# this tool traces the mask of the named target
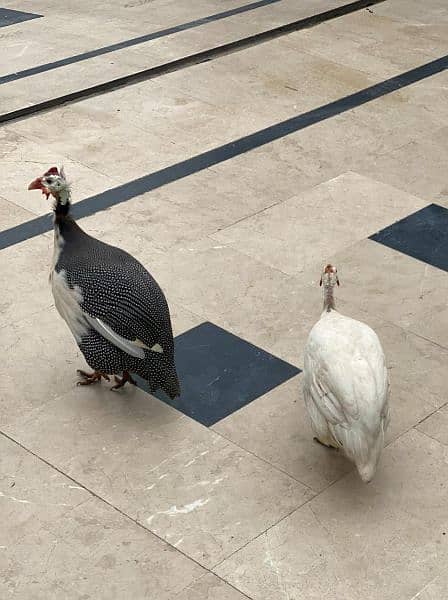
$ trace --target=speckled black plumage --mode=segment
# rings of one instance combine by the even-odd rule
[[[163,349],[163,353],[145,350],[145,359],[133,357],[114,345],[95,330],[90,328],[78,344],[89,366],[96,371],[112,374],[128,371],[137,374],[149,382],[152,392],[160,388],[173,398],[180,394],[180,389],[174,362],[174,346],[169,309],[164,294],[155,280],[139,262],[125,251],[102,242],[86,234],[69,215],[67,206],[55,205],[55,226],[64,241],[54,270],[58,273],[63,271],[70,287],[78,286],[82,293],[81,309],[92,317],[99,318],[116,333],[129,340],[140,339],[149,349],[158,343]]]

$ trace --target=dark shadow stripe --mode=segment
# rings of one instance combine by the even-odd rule
[[[262,146],[317,123],[326,120],[441,72],[448,68],[448,55],[445,56],[347,96],[263,129],[241,138],[116,187],[78,202],[73,207],[73,213],[76,218],[85,217],[128,200],[142,194],[193,174]],[[0,249],[13,245],[52,229],[51,219],[47,214],[0,233]]]
[[[283,0],[261,0],[232,9],[231,9],[205,17],[147,34],[75,55],[49,63],[44,64],[6,75],[0,77],[0,85],[25,78],[34,75],[46,72],[65,66],[90,59],[99,56],[161,38],[183,31],[199,27],[205,24],[225,19],[240,14],[282,1]]]
[[[43,15],[25,12],[4,8],[0,8],[0,28],[18,24],[25,22],[32,19],[41,18]]]
[[[352,3],[292,22],[270,30],[255,34],[251,36],[197,53],[147,69],[57,97],[0,115],[0,123],[24,118],[90,97],[102,94],[143,81],[147,80],[203,62],[211,60],[271,40],[289,33],[314,26],[329,20],[337,18],[385,1],[386,0],[357,0]]]
[[[181,396],[172,400],[162,390],[152,394],[157,398],[205,426],[210,427],[225,418],[299,374],[302,370],[255,345],[210,322],[204,322],[199,325],[175,337],[176,368],[181,386]],[[149,383],[135,375],[138,387],[151,394]]]
[[[376,233],[368,238],[374,241],[435,267],[448,272],[448,209],[433,203],[409,215]]]

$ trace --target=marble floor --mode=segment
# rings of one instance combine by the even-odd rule
[[[248,37],[345,6],[349,0],[199,0],[193,3],[170,0],[70,1],[6,0],[0,10],[0,151],[2,170],[0,197],[0,515],[0,598],[31,600],[440,600],[448,597],[448,183],[448,7],[445,0],[389,0],[354,4],[351,11],[258,43],[244,44]],[[68,329],[56,312],[47,278],[54,245],[49,203],[41,194],[27,192],[28,183],[53,165],[62,165],[72,183],[75,213],[82,228],[95,237],[129,251],[145,265],[162,286],[170,306],[183,393],[176,401],[129,386],[114,394],[107,383],[85,388],[76,386],[76,369],[87,367]],[[337,265],[340,278],[336,304],[342,313],[367,322],[378,334],[386,352],[391,382],[391,424],[376,478],[365,486],[345,458],[314,443],[301,392],[304,343],[321,310],[320,272],[327,261]],[[77,101],[68,102],[10,122],[2,115],[231,42],[237,42],[233,52]]]

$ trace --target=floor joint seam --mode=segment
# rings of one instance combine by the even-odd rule
[[[277,465],[273,464],[268,460],[258,455],[254,452],[242,446],[238,443],[231,439],[226,436],[212,426],[210,429],[214,433],[223,439],[229,442],[245,452],[246,452],[254,457],[277,471],[282,473],[298,483],[303,486],[313,494],[313,497],[317,496],[320,492],[316,491],[307,484],[300,480],[283,469]],[[235,411],[231,416],[235,415],[239,411]],[[220,421],[219,421],[214,425],[219,425]],[[238,410],[245,409],[243,408]]]
[[[238,52],[272,40],[280,38],[293,32],[311,28],[321,24],[359,11],[373,5],[382,3],[388,0],[353,0],[352,2],[267,30],[240,39],[179,58],[169,62],[136,72],[99,84],[47,100],[0,115],[0,123],[24,119],[36,114],[53,110],[58,107],[80,101],[86,98],[100,95],[173,72]]]
[[[235,554],[244,549],[250,544],[264,535],[272,529],[280,524],[284,520],[292,516],[297,511],[301,510],[325,491],[327,490],[337,483],[343,478],[349,475],[353,471],[349,471],[351,472],[345,474],[340,478],[331,483],[328,487],[323,490],[316,495],[310,498],[304,502],[299,506],[295,508],[285,515],[269,526],[263,531],[256,535],[250,540],[244,544],[238,549],[234,551],[221,561],[212,567],[211,570],[214,572],[220,566],[225,562],[234,556]]]
[[[74,206],[74,218],[84,218],[126,201],[202,171],[214,165],[223,163],[254,150],[263,147],[287,136],[347,112],[402,89],[448,69],[448,54],[437,59],[406,71],[395,77],[387,79],[368,87],[264,128],[186,159],[109,189],[78,202]],[[48,218],[42,216],[0,232],[0,248],[2,249],[51,229]]]
[[[447,448],[448,444],[445,443],[435,438],[426,432],[419,429],[418,430],[418,425],[417,425],[413,428],[421,434],[425,436],[435,442]]]
[[[409,332],[409,333],[434,345],[445,351],[448,351],[448,346],[443,346],[445,345],[440,344],[434,340],[433,340],[422,335],[409,328],[405,330]]]
[[[202,569],[211,573],[212,573],[211,568],[204,566],[196,559],[190,556],[183,551],[166,540],[148,528],[142,523],[128,514],[70,475],[66,473],[61,469],[36,453],[10,435],[0,429],[0,434],[11,442],[15,444],[34,457],[46,465],[85,490],[95,498],[120,514],[121,516],[130,521],[147,533],[153,536],[161,542],[180,554],[190,561],[194,563]]]

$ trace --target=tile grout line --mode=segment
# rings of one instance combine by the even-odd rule
[[[318,494],[307,500],[297,507],[292,510],[287,514],[282,517],[277,521],[258,534],[253,538],[243,545],[238,549],[234,551],[221,561],[212,567],[211,568],[212,572],[216,574],[215,570],[225,562],[231,558],[237,553],[244,549],[250,544],[262,536],[267,534],[271,529],[278,526],[281,522],[290,517],[296,512],[303,509],[307,505],[318,497],[318,496],[332,487],[344,478],[351,474],[354,471],[349,471],[351,472],[345,474],[339,479],[333,482]]]
[[[256,535],[253,539],[246,543],[237,550],[234,551],[221,561],[212,567],[211,569],[215,574],[215,569],[219,568],[222,564],[231,558],[240,551],[246,548],[250,544],[269,532],[273,528],[278,526],[282,521],[288,518],[298,511],[303,509],[320,495],[328,490],[345,478],[349,476],[354,471],[352,470],[344,475],[340,478],[332,483],[314,497],[310,498],[301,505],[296,508],[260,533]],[[443,447],[446,447],[446,445],[425,433],[417,429],[416,429],[418,424],[412,426],[401,434],[389,442],[385,447],[386,448],[399,441],[401,437],[413,430],[431,439]],[[434,411],[440,410],[440,408]],[[448,404],[447,402],[444,406]],[[312,511],[311,506],[310,509]]]
[[[25,207],[19,204],[18,204],[13,200],[11,200],[3,195],[1,195],[0,198],[0,202],[2,201],[12,206],[22,210],[30,215],[34,217],[39,216],[38,213],[36,213]],[[49,232],[48,232],[41,234],[44,235],[48,235]],[[7,161],[3,161],[4,164]]]
[[[350,169],[347,171],[343,171],[327,180],[315,184],[308,187],[299,194],[294,194],[291,196],[259,210],[254,213],[243,217],[228,225],[216,230],[210,234],[206,234],[208,238],[221,243],[239,253],[252,259],[261,264],[279,272],[287,276],[295,279],[299,277],[305,270],[295,273],[291,273],[283,270],[276,266],[270,264],[265,261],[254,256],[241,249],[235,247],[236,242],[230,241],[224,241],[215,236],[251,218],[256,217],[275,207],[279,207],[295,197],[312,191],[318,187],[334,180],[348,173],[362,174]],[[363,241],[378,243],[370,238],[378,232],[374,232],[354,241],[349,243],[343,250],[346,251],[352,249],[359,243]],[[385,227],[388,227],[413,214],[412,212],[398,219]],[[317,268],[320,265],[316,262],[312,266]],[[400,251],[393,248],[390,249],[400,253]],[[306,270],[311,269],[309,264]],[[396,188],[402,191],[406,192],[400,188]],[[344,302],[344,297],[340,299]],[[424,205],[423,208],[430,205]]]
[[[311,492],[313,494],[313,498],[320,494],[322,492],[318,492],[312,488],[307,484],[303,482],[293,475],[292,475],[277,465],[262,457],[258,455],[254,452],[240,445],[240,444],[229,438],[222,433],[214,429],[214,425],[208,428],[208,429],[226,441],[237,447],[241,450],[251,455],[265,464],[276,470],[280,472],[301,485]],[[242,407],[230,415],[229,416],[235,415],[240,410],[242,410],[246,407]],[[220,423],[218,421],[216,424]]]
[[[422,424],[428,419],[436,413],[448,406],[448,401],[447,401],[433,411],[432,412],[421,419],[413,426],[413,428],[417,428],[418,426]]]
[[[255,600],[254,598],[249,596],[244,592],[238,588],[233,584],[227,581],[223,578],[210,570],[208,572],[203,574],[195,580],[190,583],[186,586],[176,594],[176,598],[186,591],[190,589],[202,580],[208,575],[212,575],[221,581],[225,585],[230,587],[241,595],[248,600]]]
[[[60,468],[56,466],[46,459],[37,454],[33,451],[4,431],[0,430],[0,435],[15,444],[26,452],[62,475],[91,494],[91,496],[108,506],[120,514],[121,516],[130,521],[143,530],[171,548],[173,550],[179,553],[202,569],[212,573],[211,569],[199,563],[196,559],[189,556],[183,551],[166,540],[151,530],[121,509],[116,506],[82,483],[70,475],[66,473]]]
[[[443,408],[448,405],[448,401],[440,406],[435,408],[433,411],[426,415],[416,423],[392,439],[386,444],[385,444],[384,448],[387,448],[399,440],[405,435],[409,433],[413,430],[421,434],[423,434],[437,442],[443,446],[444,444],[438,440],[435,439],[419,429],[417,427],[436,413]]]
[[[254,600],[212,570],[216,567],[215,566],[209,567],[203,565],[196,559],[190,556],[180,549],[172,544],[156,533],[149,529],[135,518],[131,516],[70,475],[66,473],[61,469],[26,446],[4,431],[0,430],[0,435],[16,445],[20,448],[77,485],[89,493],[90,495],[114,510],[126,519],[130,521],[143,530],[185,557],[185,558],[194,563],[202,569],[215,576],[223,582],[242,594],[249,600]],[[273,527],[299,509],[313,499],[314,496],[303,503],[297,506],[292,510],[255,537],[239,548],[238,548],[227,557],[218,563],[218,565],[256,539],[266,531]],[[190,585],[194,585],[195,581],[192,581]],[[212,432],[218,435],[218,432]],[[205,574],[198,578],[199,579],[205,575]],[[88,500],[81,502],[82,504]]]
[[[353,0],[353,1],[322,12],[281,25],[252,35],[179,58],[163,64],[136,72],[60,96],[5,113],[0,115],[0,123],[27,118],[33,115],[53,110],[63,105],[81,101],[86,98],[100,95],[169,73],[174,72],[216,59],[223,56],[242,51],[259,44],[268,42],[293,32],[311,28],[333,19],[341,18],[349,14],[386,1],[387,0]]]
[[[448,444],[444,443],[430,435],[426,432],[419,429],[417,429],[417,425],[413,427],[419,433],[425,436],[435,442],[445,447],[448,447]]]
[[[124,50],[155,40],[192,29],[213,23],[232,17],[240,15],[259,8],[265,8],[278,3],[282,0],[258,0],[254,2],[203,17],[199,17],[191,21],[169,26],[146,34],[141,34],[129,39],[110,43],[106,46],[92,49],[48,63],[38,65],[25,69],[4,75],[0,77],[0,85],[20,80],[35,75],[40,74],[84,61],[89,59]]]
[[[441,344],[416,332],[411,329],[407,329],[406,331],[407,331],[413,335],[430,343],[436,346],[445,351],[448,351],[448,346],[445,346]]]
[[[415,83],[444,71],[448,68],[448,54],[440,58],[412,69],[336,100],[274,124],[232,141],[145,175],[76,203],[73,214],[79,218],[86,217],[168,184],[185,178],[215,165],[220,164],[289,135],[383,97]],[[48,219],[40,217],[0,232],[0,250],[9,246],[49,230]]]

